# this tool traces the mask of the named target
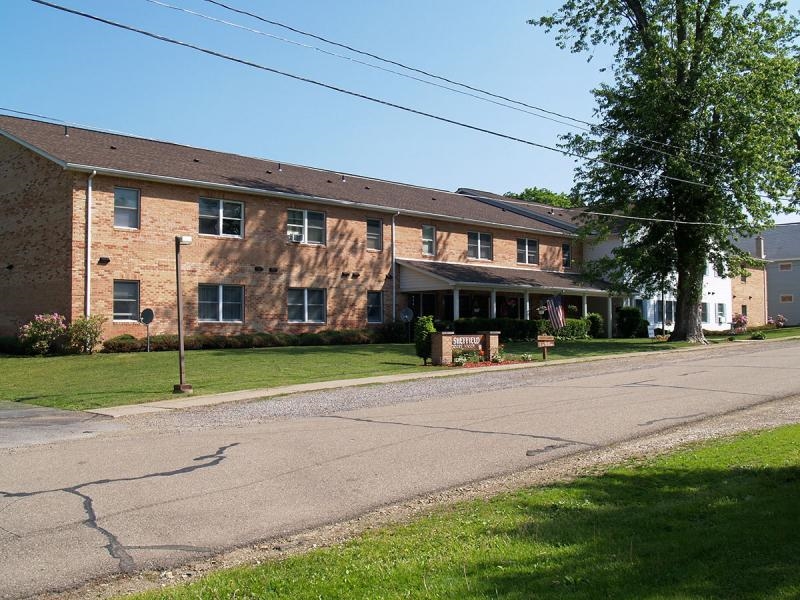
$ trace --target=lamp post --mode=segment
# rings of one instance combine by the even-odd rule
[[[184,343],[183,320],[183,311],[180,250],[182,246],[191,244],[193,237],[186,235],[175,236],[176,277],[177,295],[177,308],[178,330],[179,352],[179,384],[174,385],[173,389],[174,393],[191,393],[193,389],[191,385],[185,382],[185,356]]]

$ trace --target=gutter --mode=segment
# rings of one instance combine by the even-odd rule
[[[87,179],[86,198],[86,207],[85,211],[86,215],[85,236],[85,297],[84,316],[88,318],[91,314],[91,267],[92,259],[91,255],[92,239],[92,207],[93,179],[97,174],[97,170],[92,170]]]

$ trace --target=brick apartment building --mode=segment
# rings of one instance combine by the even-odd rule
[[[453,193],[151,140],[0,115],[0,334],[9,335],[36,313],[57,311],[70,319],[83,315],[107,316],[105,336],[145,333],[138,316],[145,307],[155,312],[151,333],[176,332],[175,237],[192,236],[191,244],[181,247],[186,332],[304,331],[365,327],[395,320],[404,307],[445,320],[468,316],[537,318],[536,310],[552,294],[561,294],[582,313],[593,311],[610,317],[620,299],[611,299],[604,285],[583,283],[578,268],[582,252],[570,220],[538,207],[524,208],[500,202],[496,196],[468,189]]]

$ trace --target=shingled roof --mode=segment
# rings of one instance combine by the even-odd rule
[[[539,288],[543,290],[562,290],[579,293],[585,292],[606,294],[609,290],[609,285],[601,281],[587,281],[581,274],[500,267],[481,265],[470,265],[432,261],[400,259],[398,265],[418,271],[440,280],[449,285],[464,287],[474,286],[476,287]]]
[[[432,218],[473,222],[572,237],[571,228],[477,200],[466,195],[319,169],[282,163],[278,161],[248,157],[126,135],[0,115],[0,134],[23,144],[68,169],[113,174],[134,178],[162,180],[199,187],[214,187],[264,195],[287,195],[311,201],[329,201],[351,203],[369,208],[381,209],[428,216]]]

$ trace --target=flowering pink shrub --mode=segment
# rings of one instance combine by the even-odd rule
[[[732,326],[735,333],[742,333],[746,331],[748,322],[748,316],[738,313],[734,313],[732,320]]]
[[[35,354],[44,355],[53,352],[59,339],[67,333],[67,327],[64,317],[58,313],[34,315],[33,320],[21,326],[18,332],[18,337],[21,343]]]
[[[774,319],[774,324],[779,328],[784,327],[787,321],[787,319],[784,315],[780,314],[778,314]]]

